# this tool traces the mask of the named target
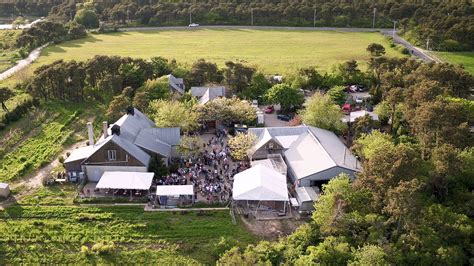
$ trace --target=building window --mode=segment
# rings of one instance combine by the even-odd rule
[[[111,161],[115,161],[116,159],[116,150],[107,150],[108,160]]]

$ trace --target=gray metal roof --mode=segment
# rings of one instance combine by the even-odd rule
[[[155,126],[155,123],[142,113],[138,109],[134,108],[134,115],[128,114],[123,115],[122,117],[113,124],[109,125],[108,134],[112,136],[111,128],[115,125],[120,126],[120,136],[124,138],[133,143],[141,130],[147,128],[151,128]]]
[[[295,191],[298,196],[298,198],[301,202],[314,201],[318,200],[320,196],[319,194],[315,192],[315,190],[311,187],[297,187],[296,186]]]
[[[166,157],[170,156],[172,146],[178,145],[180,138],[180,129],[176,127],[172,128],[149,128],[141,130],[136,138],[134,143],[139,146],[143,148],[162,155]]]
[[[226,88],[223,86],[214,86],[210,87],[191,87],[191,94],[195,97],[200,98],[199,100],[200,104],[204,104],[210,101],[219,97],[224,97],[226,93]]]
[[[310,126],[299,126],[297,127],[278,127],[256,128],[251,128],[247,131],[257,135],[257,139],[252,151],[254,151],[272,139],[283,145],[281,146],[287,148],[284,154],[289,166],[298,179],[302,178],[327,170],[336,166],[354,171],[360,171],[360,164],[351,152],[337,136],[333,132],[326,130]],[[295,138],[289,138],[290,136],[297,137]]]
[[[358,171],[361,169],[360,164],[355,157],[351,152],[337,136],[333,132],[319,128],[309,126],[308,128],[313,135],[319,142],[330,156],[337,166],[345,168],[356,171]]]

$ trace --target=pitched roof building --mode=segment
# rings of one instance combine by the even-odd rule
[[[97,142],[98,143],[94,143],[92,129],[92,124],[88,122],[89,144],[91,145],[75,149],[64,162],[68,175],[72,178],[87,177],[89,181],[99,181],[103,173],[107,171],[140,172],[146,172],[152,155],[157,155],[163,158],[164,164],[168,163],[169,158],[173,157],[176,153],[176,147],[180,140],[180,132],[179,128],[155,128],[153,122],[136,108],[130,108],[128,112],[113,124],[109,126],[104,122],[103,133]]]
[[[260,159],[265,158],[269,155],[276,153],[282,154],[288,167],[288,173],[291,179],[299,186],[313,186],[315,182],[326,181],[336,176],[341,173],[346,173],[353,178],[355,173],[361,170],[360,164],[355,157],[339,138],[335,134],[330,131],[310,126],[299,126],[297,127],[252,128],[247,132],[257,134],[257,141],[250,153],[251,159]]]

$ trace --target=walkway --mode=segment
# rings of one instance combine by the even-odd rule
[[[39,57],[43,48],[44,48],[49,44],[45,44],[33,50],[26,58],[19,61],[18,61],[16,65],[1,73],[0,74],[0,81],[6,79],[14,74],[19,71],[25,68]]]

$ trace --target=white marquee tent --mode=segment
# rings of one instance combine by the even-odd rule
[[[151,186],[154,175],[154,173],[146,172],[131,172],[112,171],[108,172],[104,172],[96,186],[97,189],[122,189],[145,190],[149,190]]]
[[[194,195],[193,185],[161,185],[156,187],[156,195],[161,196],[171,196],[190,195]]]
[[[274,169],[261,164],[250,168],[234,176],[233,191],[233,200],[262,201],[289,201],[287,188],[286,177]]]

